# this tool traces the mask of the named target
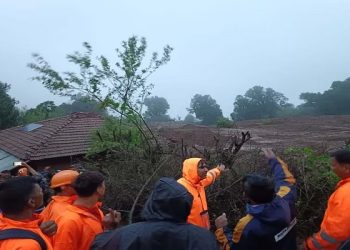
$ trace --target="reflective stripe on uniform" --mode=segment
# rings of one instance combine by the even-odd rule
[[[278,196],[282,198],[288,194],[289,192],[290,194],[291,189],[287,186],[280,186],[280,188],[278,192],[277,193]]]
[[[252,215],[249,214],[244,217],[240,219],[235,228],[233,234],[233,241],[234,243],[238,243],[239,242],[243,232],[248,223],[254,218]]]
[[[316,240],[314,236],[312,236],[311,240],[314,246],[318,249],[322,249],[322,247],[320,243]]]
[[[296,182],[296,181],[294,177],[290,172],[288,168],[288,166],[281,158],[277,157],[277,159],[281,166],[284,174],[285,176],[285,181],[286,181],[290,184],[295,184]]]
[[[323,240],[327,241],[332,244],[336,244],[338,241],[332,237],[327,234],[326,232],[322,231],[321,230],[320,236]]]
[[[212,183],[214,183],[216,178],[216,175],[213,173],[209,171],[208,174],[210,174],[212,177]]]
[[[296,218],[294,218],[289,225],[289,226],[280,231],[279,233],[274,236],[276,242],[277,242],[283,239],[290,231],[296,224],[297,222]]]

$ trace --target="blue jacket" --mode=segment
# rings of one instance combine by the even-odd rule
[[[248,214],[239,220],[233,232],[227,227],[221,228],[216,231],[216,235],[219,242],[223,245],[225,250],[297,250],[295,226],[296,221],[295,216],[295,209],[296,193],[295,180],[292,174],[289,172],[287,164],[278,158],[269,160],[269,164],[274,174],[276,195],[271,203],[253,205],[247,204],[246,210]]]

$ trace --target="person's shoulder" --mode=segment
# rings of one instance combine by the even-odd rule
[[[214,237],[212,233],[208,230],[201,227],[195,225],[189,224],[185,223],[187,224],[183,224],[183,228],[184,226],[186,229],[194,234],[201,236],[204,238],[210,237]]]
[[[155,223],[145,222],[136,222],[138,223],[129,224],[131,225],[124,226],[116,230],[115,229],[115,234],[119,234],[121,235],[126,233],[127,234],[131,233],[132,232],[134,234],[140,231],[150,231],[154,224]]]
[[[0,249],[27,249],[36,250],[40,250],[42,249],[38,242],[32,239],[9,239],[5,241],[3,241],[0,245]],[[22,247],[26,246],[25,247],[25,248]],[[50,248],[49,248],[47,249],[52,249]]]
[[[74,210],[74,206],[70,205],[67,205],[66,207],[66,211],[58,216],[57,219],[57,221],[62,223],[63,222],[67,223],[70,222],[75,222],[75,221],[80,219],[80,215],[76,212]]]

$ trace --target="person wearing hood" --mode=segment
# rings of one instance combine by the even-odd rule
[[[274,176],[274,180],[260,175],[248,175],[244,177],[243,182],[244,195],[248,200],[248,204],[246,205],[247,215],[240,219],[234,229],[233,233],[227,226],[228,225],[225,213],[218,217],[215,222],[217,229],[215,233],[217,239],[225,250],[297,250],[295,223],[296,225],[295,212],[296,190],[295,183],[295,179],[288,169],[288,165],[280,159],[276,157],[272,150],[268,149],[262,149],[269,162]]]
[[[163,177],[156,184],[144,207],[141,215],[144,221],[132,224],[113,231],[103,233],[97,236],[90,249],[93,250],[180,250],[219,250],[214,235],[205,229],[186,223],[186,221],[191,209],[193,198],[191,194],[181,185],[177,183],[175,179]]]
[[[183,177],[177,181],[186,188],[193,196],[193,202],[192,206],[191,211],[187,219],[188,223],[202,227],[210,230],[210,225],[207,202],[206,198],[205,189],[208,186],[214,183],[216,179],[220,176],[221,172],[225,170],[225,166],[222,164],[210,170],[205,160],[201,158],[189,158],[184,161],[182,171]]]

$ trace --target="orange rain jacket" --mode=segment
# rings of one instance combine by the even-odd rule
[[[207,203],[205,191],[205,187],[209,186],[215,182],[216,178],[220,176],[220,171],[217,167],[207,172],[207,177],[201,181],[197,173],[198,165],[199,161],[203,158],[192,158],[186,159],[183,163],[183,167],[182,171],[184,176],[177,181],[184,186],[193,196],[193,201],[192,208],[188,217],[187,222],[201,227],[209,229],[210,227]]]
[[[78,196],[74,195],[72,196],[51,196],[52,200],[50,202],[41,213],[42,217],[43,217],[44,221],[52,220],[56,221],[57,218],[63,213],[64,213],[69,205],[73,204],[77,197]]]
[[[11,229],[17,228],[20,229],[24,229],[35,233],[42,237],[45,242],[47,246],[47,250],[54,250],[51,243],[51,239],[41,232],[40,225],[42,221],[43,221],[41,215],[33,214],[33,219],[29,220],[21,221],[12,220],[3,216],[4,215],[0,214],[0,230]],[[42,250],[38,242],[32,239],[9,239],[0,241],[0,250]]]
[[[66,212],[57,218],[56,222],[58,227],[58,230],[53,240],[54,241],[53,245],[55,250],[89,250],[90,246],[96,235],[103,232],[102,224],[103,214],[99,208],[97,203],[93,208],[87,208],[79,206],[70,205],[66,207]]]
[[[327,207],[321,226],[320,231],[311,237],[307,239],[306,244],[306,248],[314,250],[315,249],[331,250],[336,249],[344,243],[345,241],[350,239],[350,227],[348,226],[350,223],[350,177],[339,182],[333,194],[329,198]]]

